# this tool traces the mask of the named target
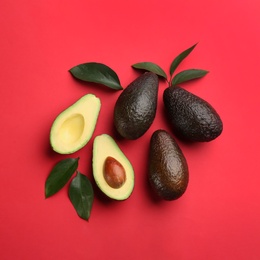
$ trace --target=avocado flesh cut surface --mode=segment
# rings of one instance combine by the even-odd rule
[[[134,171],[132,166],[130,162],[119,147],[115,141],[112,137],[106,134],[101,134],[103,135],[96,136],[94,140],[93,151],[93,174],[95,181],[97,185],[103,193],[107,196],[112,199],[119,200],[124,200],[128,198],[131,194],[133,190],[134,186]],[[117,160],[122,165],[125,170],[126,176],[126,180],[124,184],[119,188],[113,188],[109,186],[105,179],[103,174],[104,170],[104,163],[107,157],[110,156]]]
[[[88,142],[92,136],[95,128],[101,105],[100,99],[95,96],[96,95],[88,94],[81,98],[76,102],[58,115],[54,121],[51,128],[50,137],[50,142],[52,147],[55,152],[62,154],[70,154],[75,152],[84,147]]]

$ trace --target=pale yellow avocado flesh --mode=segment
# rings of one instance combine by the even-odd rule
[[[92,136],[95,128],[98,117],[100,111],[101,103],[99,98],[92,94],[87,94],[81,98],[76,102],[58,115],[54,121],[51,128],[50,137],[50,142],[52,147],[55,152],[62,154],[69,154],[73,153],[77,151],[86,145]]]
[[[124,200],[128,198],[131,194],[133,190],[134,186],[134,170],[130,162],[119,147],[112,137],[106,134],[101,134],[103,135],[96,136],[94,140],[93,153],[93,174],[95,181],[97,185],[101,190],[104,193],[109,197],[116,200]],[[103,174],[104,162],[109,155],[121,163],[125,170],[126,174],[126,180],[122,187],[116,189],[109,186],[106,181]]]

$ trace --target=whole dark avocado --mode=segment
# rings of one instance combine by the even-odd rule
[[[121,136],[127,139],[136,139],[142,136],[149,128],[153,122],[156,114],[157,105],[158,93],[159,80],[157,75],[151,72],[145,72],[131,83],[123,90],[118,99],[115,105],[114,112],[114,124],[116,129]]]
[[[223,124],[221,118],[213,107],[206,101],[182,88],[176,86],[172,86],[165,89],[163,96],[164,104],[165,108],[168,118],[173,130],[177,137],[186,141],[201,142],[208,142],[213,140],[219,136],[222,132],[223,128]]]
[[[183,195],[187,188],[189,179],[189,174],[187,162],[180,148],[176,142],[170,134],[164,130],[156,130],[153,134],[150,141],[149,160],[149,173],[148,173],[150,185],[160,198],[170,201],[171,200],[175,200],[179,198]]]

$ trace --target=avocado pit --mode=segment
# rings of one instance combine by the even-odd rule
[[[104,163],[104,167],[103,174],[106,181],[109,186],[115,189],[121,188],[124,184],[126,180],[126,175],[125,170],[121,163],[114,158],[110,156],[108,156],[105,161]]]

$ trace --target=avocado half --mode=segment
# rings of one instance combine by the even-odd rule
[[[51,128],[50,135],[50,142],[52,147],[55,152],[62,154],[70,154],[75,152],[84,147],[88,142],[92,136],[95,128],[98,116],[100,111],[101,103],[99,98],[92,94],[87,94],[81,98],[72,105],[58,115],[54,121]]]
[[[134,186],[134,170],[130,162],[119,147],[115,141],[112,137],[106,134],[101,134],[103,135],[96,136],[94,140],[93,149],[93,161],[92,159],[93,174],[96,184],[105,195],[112,199],[119,200],[124,200],[128,198],[131,194],[133,190]],[[109,157],[110,159],[111,157],[121,164],[125,171],[125,181],[123,185],[118,188],[114,188],[109,185],[106,180],[104,176],[104,171],[106,159]]]

